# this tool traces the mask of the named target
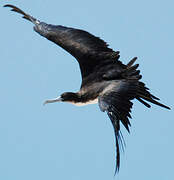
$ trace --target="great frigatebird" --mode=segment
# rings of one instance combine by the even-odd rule
[[[34,30],[42,36],[55,43],[60,46],[74,56],[78,62],[80,67],[82,78],[82,82],[80,90],[76,93],[70,92],[66,92],[57,98],[45,101],[44,104],[56,102],[68,102],[77,105],[82,105],[98,103],[101,110],[102,111],[107,113],[113,125],[116,141],[116,173],[119,169],[120,165],[120,146],[123,146],[124,140],[120,130],[120,120],[129,133],[130,120],[129,122],[131,110],[133,104],[130,100],[136,99],[149,108],[152,107],[147,103],[149,102],[165,108],[170,109],[169,107],[158,102],[159,99],[150,93],[149,90],[141,80],[140,70],[137,70],[139,64],[134,64],[137,58],[133,58],[126,66],[119,59],[119,51],[114,51],[108,47],[108,44],[101,39],[83,30],[57,25],[53,25],[42,22],[31,16],[15,6],[7,4],[3,7],[10,7],[14,11],[23,15],[24,18],[30,21],[35,25]]]

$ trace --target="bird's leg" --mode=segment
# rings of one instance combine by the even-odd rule
[[[60,102],[62,101],[62,98],[60,96],[54,99],[51,99],[47,100],[42,104],[44,105],[49,103]]]

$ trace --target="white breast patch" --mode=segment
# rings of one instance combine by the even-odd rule
[[[82,103],[82,102],[77,103],[69,102],[72,104],[78,106],[83,106],[91,104],[95,104],[98,103],[98,98],[95,99],[87,102]]]

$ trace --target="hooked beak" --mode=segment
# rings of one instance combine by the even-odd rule
[[[60,102],[62,101],[62,98],[60,96],[54,99],[51,99],[47,100],[42,104],[44,105],[49,103]]]

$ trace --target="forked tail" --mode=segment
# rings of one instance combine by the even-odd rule
[[[143,82],[139,81],[136,96],[135,98],[140,102],[145,105],[145,106],[149,108],[151,107],[146,101],[150,102],[157,105],[167,109],[169,109],[171,108],[163,104],[158,102],[160,99],[156,97],[150,93],[148,88],[147,88]],[[141,71],[137,70],[138,66],[138,64],[133,65],[135,62],[137,58],[136,57],[132,59],[127,65],[127,70],[126,72],[128,76],[132,79],[132,78],[135,79],[141,79],[141,75],[139,74],[140,72]]]
[[[143,82],[139,82],[139,85],[136,99],[146,106],[146,107],[150,108],[151,107],[148,103],[143,100],[145,100],[152,103],[167,109],[169,109],[171,108],[163,104],[158,102],[158,100],[161,100],[150,93],[148,88],[147,88]]]

